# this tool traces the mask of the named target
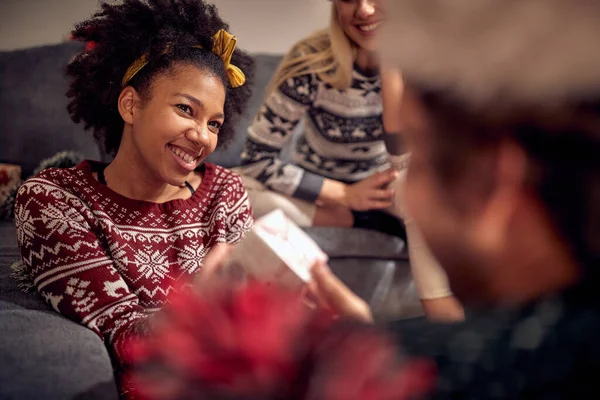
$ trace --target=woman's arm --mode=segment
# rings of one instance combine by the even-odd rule
[[[293,196],[311,202],[317,200],[323,184],[324,177],[305,170],[295,164],[283,162],[281,158],[281,152],[287,143],[291,141],[302,118],[312,103],[318,87],[316,79],[313,75],[303,75],[289,79],[278,88],[268,95],[248,130],[248,135],[245,147],[242,154],[242,167],[245,174],[259,181],[272,190],[289,196]]]
[[[406,209],[401,212],[406,225],[412,273],[418,289],[424,311],[428,318],[435,320],[451,321],[464,319],[464,311],[461,305],[450,290],[445,272],[431,253],[421,237],[414,223],[406,214]],[[385,135],[385,142],[392,164],[400,164],[405,165],[406,157],[398,157],[408,152],[402,137],[402,122],[399,116],[404,88],[402,76],[399,70],[387,68],[383,68],[382,77],[383,120]]]
[[[393,134],[401,132],[401,122],[399,116],[399,112],[402,101],[402,98],[404,87],[402,76],[399,70],[387,68],[382,68],[381,78],[382,84],[382,90],[383,120],[384,132]]]
[[[135,294],[131,292],[89,222],[95,218],[90,210],[84,206],[80,199],[45,179],[35,178],[28,181],[20,188],[15,204],[15,217],[19,246],[23,260],[40,295],[60,314],[89,328],[99,335],[119,363],[127,359],[127,344],[131,336],[146,332],[148,319]]]
[[[241,177],[232,171],[228,171],[230,177],[225,184],[225,190],[220,190],[217,201],[227,204],[227,208],[229,214],[226,219],[226,226],[220,227],[224,233],[224,242],[228,245],[234,245],[239,243],[243,238],[247,232],[251,230],[254,220],[252,210],[247,192],[242,182]]]
[[[402,102],[402,98],[404,90],[404,85],[401,73],[398,70],[384,67],[381,74],[382,84],[383,125],[385,134],[384,141],[393,167],[397,169],[401,169],[405,167],[407,161],[406,154],[408,152],[402,132],[402,123],[399,112]]]

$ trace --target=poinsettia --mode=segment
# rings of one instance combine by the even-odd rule
[[[362,326],[340,324],[328,315],[309,309],[297,295],[272,286],[254,282],[242,287],[232,288],[218,287],[208,293],[199,294],[191,291],[175,296],[156,322],[151,336],[132,342],[130,362],[137,367],[128,378],[136,393],[147,399],[219,398],[278,399],[339,399],[374,400],[401,399],[425,392],[432,384],[432,369],[430,363],[406,361],[400,364],[396,345],[375,329]]]

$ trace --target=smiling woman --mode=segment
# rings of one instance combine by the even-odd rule
[[[128,197],[157,202],[162,202],[183,196],[189,197],[186,182],[193,187],[197,187],[202,178],[201,173],[195,171],[205,158],[213,152],[218,143],[219,133],[224,121],[225,88],[222,78],[213,73],[192,65],[185,65],[177,68],[175,73],[159,76],[154,80],[150,96],[146,94],[141,95],[130,85],[121,92],[118,101],[119,112],[125,123],[120,146],[115,159],[104,171],[108,183],[112,189]]]
[[[118,376],[127,369],[124,356],[130,339],[151,330],[152,312],[165,305],[169,294],[192,280],[202,269],[206,253],[220,244],[236,244],[253,223],[247,195],[239,177],[232,172],[204,161],[219,145],[230,139],[238,116],[243,113],[249,98],[253,69],[252,58],[235,48],[236,39],[228,33],[214,6],[198,0],[129,0],[124,2],[102,3],[100,11],[74,28],[73,37],[88,43],[93,42],[67,66],[67,74],[71,79],[69,91],[69,111],[74,122],[83,122],[107,152],[116,156],[109,165],[88,160],[71,169],[48,169],[22,184],[15,205],[15,216],[22,259],[39,292],[57,312],[90,328],[102,338],[114,359]]]

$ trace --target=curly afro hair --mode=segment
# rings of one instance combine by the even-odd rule
[[[246,74],[246,83],[236,89],[230,86],[222,60],[212,52],[212,36],[221,29],[228,29],[228,25],[220,18],[214,5],[207,4],[202,0],[125,0],[117,2],[101,2],[101,9],[90,18],[76,25],[72,33],[74,39],[93,44],[71,61],[67,67],[67,75],[72,78],[67,95],[70,99],[68,110],[74,123],[84,122],[86,130],[92,130],[97,141],[106,153],[115,155],[119,147],[124,125],[117,107],[118,98],[122,89],[121,84],[123,76],[131,64],[146,52],[150,61],[128,84],[136,89],[144,99],[149,97],[153,80],[159,74],[171,72],[176,65],[191,64],[220,77],[226,89],[226,99],[224,108],[225,120],[219,134],[219,146],[226,144],[233,138],[238,119],[245,111],[252,91],[254,72],[254,63],[251,56],[237,48],[233,54],[231,63],[241,69]],[[192,47],[199,45],[204,49]]]

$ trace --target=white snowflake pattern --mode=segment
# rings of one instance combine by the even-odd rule
[[[48,228],[63,235],[67,231],[71,232],[72,230],[89,233],[89,227],[81,214],[75,209],[69,207],[64,211],[52,204],[48,204],[40,210],[41,218]]]
[[[18,243],[24,244],[30,239],[34,237],[36,232],[34,226],[34,222],[29,211],[26,207],[17,207],[15,211],[15,222],[17,229],[17,237]]]
[[[162,254],[157,250],[152,251],[152,247],[147,250],[141,249],[138,250],[135,256],[135,260],[138,265],[138,272],[148,279],[153,278],[163,279],[169,272],[168,259],[166,255]]]
[[[207,253],[207,249],[205,247],[202,243],[193,243],[192,246],[186,245],[179,251],[178,256],[178,260],[179,264],[182,269],[190,274],[196,272],[201,265]]]

